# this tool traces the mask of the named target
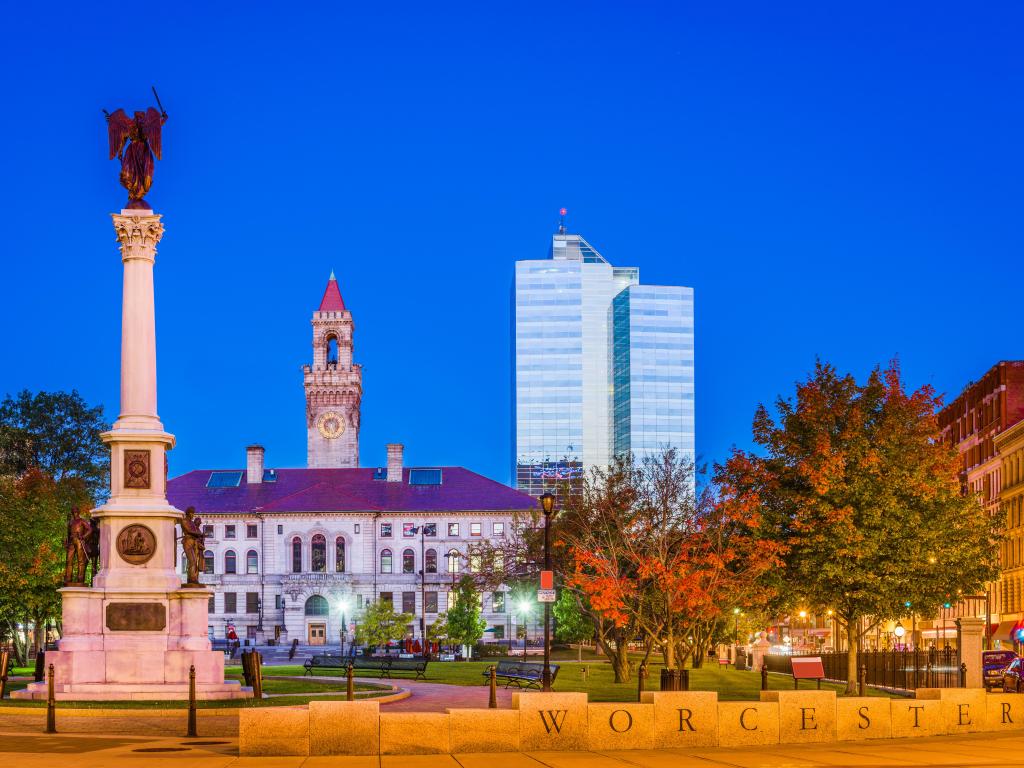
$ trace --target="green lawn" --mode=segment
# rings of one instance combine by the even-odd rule
[[[629,683],[615,684],[613,670],[608,663],[556,661],[560,667],[554,686],[555,691],[587,692],[591,701],[635,701],[637,694],[637,680],[635,671]],[[690,670],[690,690],[703,690],[718,691],[720,700],[758,700],[760,692],[760,674],[729,668],[723,669],[715,665]],[[467,686],[481,686],[485,684],[484,672],[494,661],[471,662],[433,662],[427,666],[426,681]],[[792,690],[793,684],[790,676],[770,674],[769,687],[774,690]],[[646,690],[658,690],[662,664],[649,664],[649,674]],[[277,675],[302,675],[303,667],[297,666],[272,667]],[[342,670],[317,670],[317,676],[341,676]],[[841,692],[846,686],[824,683],[822,689]],[[809,690],[816,688],[813,682],[803,681],[800,688]],[[869,695],[887,696],[887,694],[869,689]],[[581,672],[581,666],[587,669],[586,680]],[[395,675],[395,682],[400,685],[401,676]],[[364,672],[364,677],[376,676]]]

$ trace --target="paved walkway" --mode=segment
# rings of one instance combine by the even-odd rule
[[[356,682],[391,685],[399,689],[408,689],[411,695],[407,698],[399,701],[382,703],[381,707],[383,712],[403,712],[407,711],[430,712],[444,712],[448,707],[467,708],[487,708],[489,700],[489,689],[485,685],[465,686],[410,680],[403,678],[389,679],[367,678],[355,678]],[[511,708],[512,689],[506,689],[500,684],[497,691],[499,708]],[[326,681],[335,682],[339,679],[335,676],[307,676],[283,679]],[[276,694],[280,696],[332,695],[345,694],[345,682],[343,678],[339,690],[333,694],[327,692],[320,694]]]
[[[237,758],[237,741],[232,739],[139,738],[65,735],[47,736],[34,733],[0,735],[0,757],[6,768],[50,768],[61,765],[89,768],[148,765],[154,768],[819,768],[830,766],[941,768],[976,767],[1024,768],[1024,736],[984,735],[829,744],[820,747],[783,745],[758,748],[599,752],[559,752],[410,756]]]

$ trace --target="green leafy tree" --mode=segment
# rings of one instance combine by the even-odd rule
[[[445,615],[448,642],[471,647],[481,639],[486,628],[486,622],[481,615],[481,596],[472,577],[467,575],[461,578],[453,592],[454,604],[449,607]]]
[[[3,628],[2,633],[13,641],[19,661],[25,661],[29,625],[35,626],[34,643],[37,650],[42,638],[42,628],[59,613],[59,587],[63,584],[64,542],[68,509],[73,505],[85,507],[89,502],[89,496],[83,484],[74,478],[58,483],[40,470],[30,469],[19,476],[0,476],[0,607],[0,624]]]
[[[955,446],[940,442],[936,413],[941,403],[929,386],[907,394],[897,364],[873,371],[863,385],[820,361],[806,381],[798,384],[794,399],[778,398],[775,418],[761,405],[754,418],[754,438],[763,455],[737,450],[717,472],[726,504],[745,516],[762,518],[762,529],[783,547],[785,567],[770,572],[784,594],[814,610],[831,610],[847,633],[849,651],[848,692],[856,686],[856,656],[863,626],[907,615],[908,602],[917,613],[933,613],[950,594],[975,592],[997,575],[995,555],[1000,523],[986,513],[975,495],[963,496],[958,478],[959,460]]]
[[[405,634],[407,625],[413,620],[412,614],[395,612],[391,603],[383,601],[377,601],[366,606],[362,617],[356,628],[356,639],[359,644],[374,648],[402,638]]]
[[[109,451],[100,438],[100,433],[107,429],[102,406],[90,407],[77,392],[39,392],[34,394],[26,390],[13,397],[7,396],[0,405],[0,462],[15,464],[28,464],[22,468],[34,467],[59,482],[72,478],[80,479],[94,498],[100,498],[107,492],[109,467]]]
[[[562,588],[558,598],[552,609],[555,620],[555,635],[558,640],[567,643],[581,643],[592,638],[595,633],[594,621],[583,611],[580,603],[581,597],[568,588]],[[578,645],[578,659],[582,662],[582,645]]]

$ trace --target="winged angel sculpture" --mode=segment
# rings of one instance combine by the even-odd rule
[[[162,159],[161,130],[168,116],[161,107],[160,111],[150,106],[145,112],[135,111],[133,117],[129,117],[122,108],[112,113],[106,113],[111,160],[116,156],[122,163],[120,182],[130,192],[127,208],[146,209],[152,208],[144,199],[152,184],[155,163],[153,158]]]

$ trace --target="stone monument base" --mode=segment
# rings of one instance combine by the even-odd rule
[[[198,699],[230,699],[251,697],[253,691],[237,682],[224,680],[224,653],[212,650],[206,633],[206,609],[210,591],[204,588],[185,588],[168,591],[137,589],[126,591],[98,588],[66,587],[61,590],[63,599],[64,635],[59,642],[59,650],[46,652],[46,668],[53,664],[55,698],[62,700],[178,700],[188,699],[190,667],[195,667],[196,694]],[[45,699],[49,689],[45,679],[11,694],[14,699]]]

